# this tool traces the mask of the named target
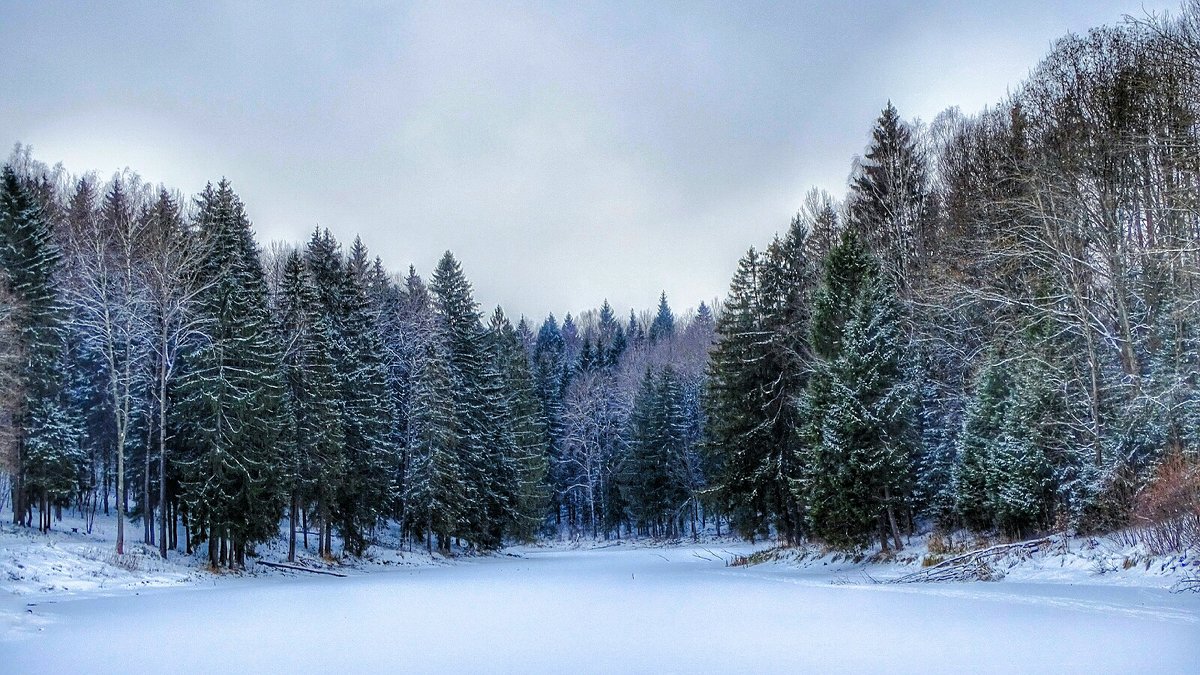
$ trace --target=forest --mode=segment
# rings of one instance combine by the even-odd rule
[[[836,549],[902,549],[911,533],[966,530],[1017,539],[1048,532],[1109,532],[1133,527],[1150,547],[1181,551],[1200,542],[1200,6],[1192,2],[1175,17],[1135,20],[1061,38],[1021,84],[993,106],[972,115],[950,107],[931,121],[908,120],[890,103],[863,125],[870,142],[851,163],[844,196],[814,190],[771,242],[748,242],[724,300],[677,312],[664,292],[657,308],[621,315],[597,292],[598,307],[573,315],[516,318],[478,304],[464,262],[448,251],[430,272],[389,268],[361,239],[340,243],[329,230],[314,229],[307,242],[262,244],[231,181],[221,178],[191,196],[124,170],[107,177],[46,165],[18,144],[0,179],[0,469],[0,500],[18,526],[50,530],[63,510],[117,515],[119,554],[127,536],[169,553],[205,551],[213,568],[243,567],[256,545],[285,533],[291,559],[301,547],[329,557],[364,554],[381,524],[395,523],[410,544],[445,553],[548,538],[686,538],[711,529],[791,544],[814,541]]]

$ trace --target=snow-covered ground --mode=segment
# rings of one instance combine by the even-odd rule
[[[300,573],[257,565],[258,560],[279,563],[287,562],[287,542],[283,533],[273,541],[258,546],[245,573],[215,575],[206,570],[207,558],[204,549],[191,556],[172,550],[165,561],[159,557],[157,548],[141,544],[142,529],[136,522],[126,526],[126,553],[119,559],[115,554],[115,517],[98,516],[89,534],[83,520],[67,513],[62,521],[56,521],[52,530],[46,534],[0,522],[0,596],[9,595],[60,598],[124,594],[152,588],[179,586],[211,586],[223,584],[244,584],[261,577],[294,576]],[[370,547],[363,559],[346,559],[333,563],[322,560],[315,553],[315,534],[309,550],[298,549],[298,565],[316,569],[334,569],[345,574],[363,574],[375,569],[390,569],[396,567],[423,567],[448,563],[440,555],[428,555],[423,549],[410,550],[400,545],[397,532],[389,529],[376,534],[385,544]],[[335,537],[335,550],[340,548],[340,540]]]
[[[379,566],[346,578],[306,575],[195,579],[183,587],[97,592],[5,594],[0,669],[5,672],[143,672],[173,670],[192,672],[644,672],[1158,672],[1193,672],[1200,657],[1200,593],[1173,594],[1164,589],[1169,578],[1147,572],[1112,583],[1113,575],[1080,570],[1057,579],[1026,580],[1012,573],[1001,583],[876,584],[866,577],[900,573],[905,565],[873,565],[822,555],[730,568],[729,560],[752,553],[754,546],[717,543],[668,547],[634,545],[521,547],[493,557],[464,557],[449,565]]]

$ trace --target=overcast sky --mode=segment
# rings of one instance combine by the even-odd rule
[[[664,289],[678,310],[725,294],[738,257],[785,227],[811,186],[843,194],[851,158],[864,150],[874,118],[890,97],[905,118],[930,119],[951,104],[973,113],[1015,86],[1059,36],[1178,3],[1106,0],[973,2],[593,3],[304,3],[272,9],[265,2],[0,2],[0,143],[32,144],[35,158],[76,171],[133,168],[146,178],[191,193],[226,175],[246,203],[261,242],[304,239],[316,224],[349,242],[356,232],[395,271],[413,264],[426,276],[446,248],[458,255],[486,311],[499,302],[512,315],[578,312],[608,299],[620,310],[651,307]]]

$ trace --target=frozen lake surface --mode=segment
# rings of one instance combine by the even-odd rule
[[[923,585],[879,585],[781,564],[730,569],[700,548],[654,549],[617,548],[579,551],[519,549],[520,557],[469,558],[460,564],[341,578],[325,577],[243,579],[215,585],[76,599],[14,598],[6,608],[6,634],[0,640],[0,671],[13,673],[124,672],[510,672],[514,673],[711,672],[1039,672],[1072,673],[1194,672],[1200,659],[1200,594],[1177,595],[1151,588],[1014,582]]]

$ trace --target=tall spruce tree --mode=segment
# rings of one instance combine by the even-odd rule
[[[489,325],[489,340],[492,359],[496,362],[502,383],[501,394],[507,408],[508,430],[510,434],[514,477],[511,511],[506,517],[508,533],[520,541],[532,541],[541,530],[549,504],[547,443],[544,419],[528,357],[520,336],[498,307]]]
[[[719,339],[711,354],[708,380],[707,463],[715,480],[715,491],[733,526],[747,537],[768,533],[775,507],[768,482],[771,468],[767,459],[771,450],[765,437],[764,408],[761,397],[765,378],[763,349],[771,337],[764,327],[760,287],[761,257],[752,247],[740,261],[723,310],[717,322],[716,331]]]
[[[393,453],[389,425],[392,419],[392,405],[382,344],[367,294],[366,249],[357,238],[352,253],[343,270],[340,325],[341,329],[342,359],[339,365],[344,410],[345,468],[337,499],[337,522],[347,549],[360,557],[366,549],[370,532],[389,507],[392,493],[390,464]]]
[[[809,422],[804,433],[806,448],[803,477],[795,483],[799,495],[807,501],[809,522],[814,534],[837,546],[861,545],[876,531],[885,550],[889,533],[897,549],[902,548],[897,515],[911,486],[912,386],[903,362],[906,339],[899,306],[893,287],[852,229],[829,254],[814,308],[811,341],[818,356],[801,411]]]
[[[44,206],[12,168],[6,165],[0,178],[0,267],[7,295],[13,299],[11,318],[17,343],[14,349],[20,356],[14,377],[19,395],[8,421],[15,433],[14,455],[11,459],[13,522],[31,526],[33,505],[40,506],[40,529],[49,529],[49,505],[71,493],[83,455],[77,440],[78,425],[68,405],[63,358],[63,311],[57,276],[61,259]]]
[[[923,264],[929,248],[928,205],[929,196],[928,179],[924,156],[920,151],[909,127],[902,121],[896,108],[889,102],[880,115],[872,132],[872,142],[852,181],[848,199],[850,226],[858,230],[886,268],[891,270],[900,284],[907,284],[910,268]]]
[[[958,457],[954,479],[957,512],[966,526],[977,530],[988,529],[995,524],[994,501],[990,484],[994,479],[994,463],[1005,426],[1005,421],[1012,394],[1012,382],[1006,366],[993,361],[986,366],[980,376],[974,397],[968,405],[963,429],[958,439]]]
[[[681,522],[689,497],[686,457],[686,421],[682,407],[683,392],[677,376],[669,366],[656,375],[647,370],[636,395],[630,421],[630,454],[623,481],[630,510],[639,529],[652,536],[677,537],[681,532]]]
[[[295,560],[297,527],[301,510],[316,504],[323,521],[331,519],[330,509],[336,499],[336,490],[343,472],[344,431],[342,426],[343,404],[333,345],[335,337],[332,325],[319,306],[316,291],[299,253],[293,252],[286,261],[279,310],[284,348],[282,373],[285,386],[286,438],[282,476],[289,490],[289,560]],[[331,555],[323,536],[319,542],[319,555]]]
[[[196,199],[197,224],[209,243],[201,272],[207,283],[196,308],[202,318],[201,333],[186,345],[173,411],[176,432],[185,460],[181,487],[194,541],[208,541],[210,565],[243,565],[248,547],[276,534],[284,499],[280,462],[281,407],[283,390],[280,374],[281,349],[268,309],[266,282],[245,208],[226,179],[214,186],[209,184]]]
[[[454,534],[481,545],[490,546],[496,544],[487,535],[488,515],[503,499],[498,485],[489,474],[493,450],[487,444],[489,433],[489,410],[485,385],[487,379],[483,329],[471,286],[454,256],[448,250],[440,260],[432,276],[430,287],[438,330],[448,361],[447,365],[448,376],[453,383],[455,428],[458,435],[457,451],[462,472],[464,500],[462,514],[462,528]]]

